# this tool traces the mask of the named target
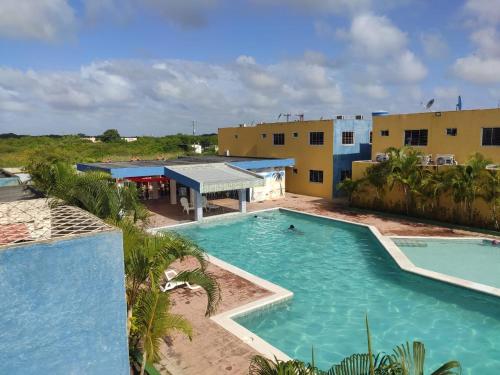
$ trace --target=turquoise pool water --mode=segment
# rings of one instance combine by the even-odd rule
[[[456,287],[400,271],[392,260],[367,228],[286,211],[266,211],[254,218],[253,214],[181,227],[177,231],[191,238],[213,255],[294,292],[294,296],[289,302],[237,318],[238,322],[290,356],[309,361],[313,345],[318,364],[324,369],[353,353],[366,351],[364,316],[368,313],[374,347],[379,351],[391,351],[394,346],[408,340],[422,340],[427,346],[427,369],[435,369],[444,361],[459,358],[466,374],[500,374],[500,299]],[[301,232],[291,232],[287,229],[291,223]]]
[[[484,284],[500,288],[500,246],[492,246],[490,242],[484,242],[479,239],[466,240],[420,239],[399,239],[393,239],[396,244],[416,266]]]

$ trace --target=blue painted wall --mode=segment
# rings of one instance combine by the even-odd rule
[[[352,170],[352,162],[358,160],[369,160],[371,156],[370,131],[372,130],[372,120],[355,120],[348,119],[344,120],[334,120],[333,175],[333,193],[334,198],[342,194],[335,188],[341,179],[341,170]],[[342,132],[347,131],[354,131],[354,145],[350,146],[346,145],[342,145]]]
[[[126,310],[122,240],[121,232],[113,231],[67,239],[8,247],[0,250],[0,374],[129,374],[126,328]]]

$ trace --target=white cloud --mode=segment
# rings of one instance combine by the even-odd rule
[[[388,97],[389,93],[386,88],[379,84],[356,84],[354,87],[355,91],[370,98],[377,99],[383,99]]]
[[[486,27],[475,31],[471,34],[471,38],[472,42],[476,44],[478,49],[478,54],[485,56],[493,56],[500,57],[500,33],[493,27]]]
[[[353,18],[349,31],[341,29],[337,31],[337,37],[344,39],[351,43],[351,47],[354,53],[360,56],[373,59],[380,59],[400,51],[404,48],[407,42],[406,34],[389,21],[387,17],[370,14],[362,14]]]
[[[73,10],[66,0],[27,0],[23,1],[15,0],[2,0],[0,3],[0,36],[19,39],[33,39],[47,41],[52,41],[62,39],[73,32],[76,25],[76,20]]]
[[[121,20],[131,18],[142,11],[146,11],[163,18],[168,22],[182,27],[193,28],[201,27],[206,24],[208,12],[215,8],[220,0],[84,0],[85,12],[88,19],[93,22],[100,19],[112,18]]]
[[[424,51],[427,56],[434,59],[442,58],[448,55],[449,51],[449,47],[441,34],[437,32],[425,32],[420,35],[420,40]]]
[[[476,18],[477,22],[481,24],[487,23],[494,24],[500,23],[500,0],[467,0],[464,6],[465,13],[475,18]]]
[[[19,131],[64,133],[73,132],[99,133],[112,125],[125,134],[164,134],[180,132],[195,118],[198,122],[200,131],[214,131],[217,127],[236,123],[275,119],[278,113],[285,111],[296,113],[303,110],[310,117],[329,116],[332,106],[339,107],[343,102],[343,94],[334,69],[321,54],[309,52],[306,57],[283,61],[269,65],[259,64],[252,56],[240,56],[230,65],[223,65],[181,60],[140,61],[126,60],[96,62],[73,71],[58,71],[46,72],[0,68],[0,126],[3,131]]]
[[[459,78],[479,84],[491,84],[500,83],[500,58],[484,58],[477,56],[468,56],[466,57],[457,59],[453,67],[453,71]]]
[[[255,3],[268,6],[271,5],[287,5],[302,10],[314,12],[340,13],[349,12],[353,13],[369,9],[371,5],[371,0],[251,0]]]

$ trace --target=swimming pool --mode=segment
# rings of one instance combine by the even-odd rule
[[[375,238],[368,228],[342,222],[281,210],[259,212],[256,219],[250,214],[179,227],[175,230],[193,239],[212,255],[294,292],[293,299],[276,306],[235,318],[237,322],[290,356],[306,361],[310,360],[313,345],[318,366],[326,369],[349,354],[366,351],[364,316],[368,313],[375,350],[390,352],[394,346],[408,340],[421,340],[427,345],[426,368],[435,369],[445,360],[460,359],[466,374],[498,374],[500,367],[500,299],[401,271]],[[287,230],[290,223],[296,227],[297,231]]]
[[[413,238],[393,238],[395,243],[412,262],[414,264],[419,267],[483,284],[500,288],[500,246],[492,246],[490,241],[484,241],[481,239],[433,239]]]

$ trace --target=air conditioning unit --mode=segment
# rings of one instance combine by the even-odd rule
[[[452,165],[457,164],[456,162],[453,154],[441,154],[436,155],[436,164],[439,165]]]
[[[383,162],[389,160],[389,158],[388,154],[384,153],[377,153],[375,159],[378,162]]]
[[[225,156],[228,157],[230,156],[230,151],[229,150],[225,150]]]
[[[363,115],[356,115],[355,118],[357,120],[362,120],[364,118]]]
[[[428,165],[432,164],[432,154],[427,154],[429,155],[423,155],[418,157],[421,165]]]
[[[343,115],[338,115],[337,114],[336,119],[341,120],[345,119],[345,116]]]

